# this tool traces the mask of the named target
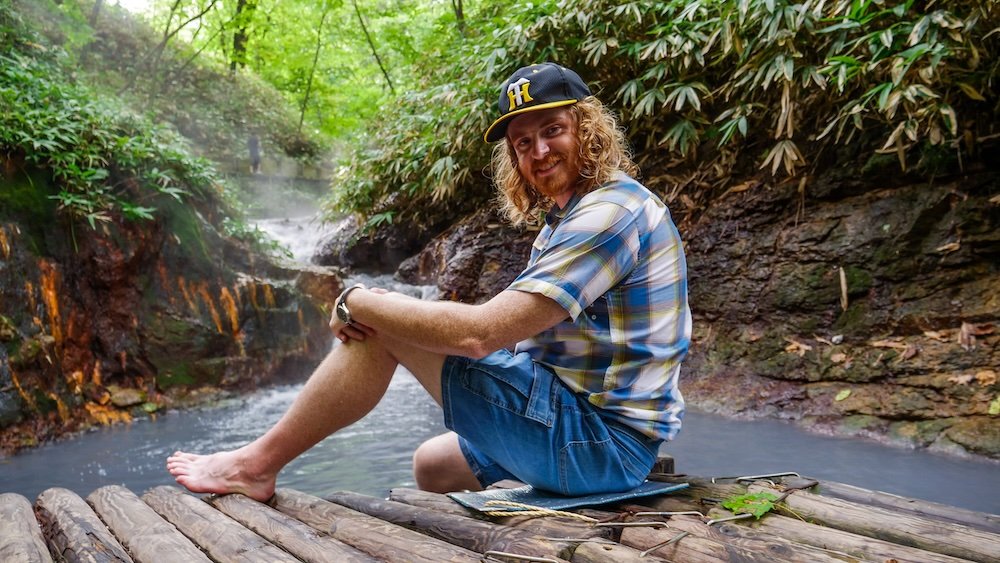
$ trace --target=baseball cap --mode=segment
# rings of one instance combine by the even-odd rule
[[[484,134],[484,139],[488,142],[494,142],[504,138],[511,119],[523,113],[574,104],[591,95],[591,91],[576,72],[554,63],[547,62],[520,68],[509,77],[500,90],[498,106],[501,116],[493,122]]]

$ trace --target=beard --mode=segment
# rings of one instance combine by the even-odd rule
[[[531,183],[538,192],[551,199],[555,199],[559,195],[576,187],[580,180],[580,170],[579,157],[575,155],[560,154],[551,156],[542,163],[536,166],[531,176]],[[545,170],[555,164],[551,174],[539,175],[538,171]]]

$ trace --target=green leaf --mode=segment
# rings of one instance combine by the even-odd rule
[[[838,402],[842,401],[848,398],[852,393],[850,389],[843,389],[835,396],[834,400]]]
[[[763,515],[770,511],[774,508],[774,503],[779,498],[770,492],[759,492],[731,497],[722,502],[722,506],[736,514],[752,514],[756,519],[760,519]]]
[[[988,410],[988,414],[993,416],[1000,415],[1000,394],[990,403]]]

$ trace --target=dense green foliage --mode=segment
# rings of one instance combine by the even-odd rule
[[[31,21],[22,17],[20,6],[8,0],[0,0],[0,160],[8,174],[24,179],[7,183],[0,198],[4,211],[34,221],[51,221],[53,208],[72,223],[80,219],[96,229],[101,223],[116,220],[150,220],[163,212],[169,224],[198,222],[197,211],[210,211],[202,217],[211,218],[223,232],[247,241],[267,251],[277,251],[274,243],[242,220],[236,199],[208,160],[194,155],[187,140],[171,128],[134,113],[122,99],[74,80],[77,53],[52,45],[48,38],[33,30]],[[198,239],[189,233],[174,233],[187,240]],[[46,28],[46,34],[60,33],[61,27]]]
[[[958,167],[997,138],[998,99],[995,86],[1000,62],[1000,8],[991,0],[939,3],[908,0],[777,0],[630,2],[550,0],[546,2],[487,4],[470,21],[471,32],[429,53],[420,73],[435,77],[425,87],[402,94],[400,105],[385,113],[368,145],[358,151],[349,170],[336,180],[332,208],[368,214],[371,224],[400,215],[419,219],[434,202],[485,201],[490,192],[482,173],[489,153],[480,136],[495,110],[496,88],[510,72],[524,64],[551,59],[578,70],[600,97],[618,110],[650,183],[670,198],[680,197],[689,207],[755,174],[799,177],[835,163],[859,167],[883,152],[905,170],[927,175]]]
[[[200,65],[213,64],[231,69],[233,76],[256,76],[278,90],[295,109],[296,114],[285,124],[301,131],[316,131],[344,141],[359,129],[364,129],[368,118],[378,114],[383,105],[391,104],[396,91],[408,89],[416,77],[410,70],[423,57],[427,44],[440,41],[434,22],[450,9],[450,4],[442,1],[395,0],[391,2],[374,2],[362,0],[244,0],[233,2],[206,0],[159,0],[151,3],[151,25],[163,35],[178,31],[175,42],[182,38],[185,52],[196,53]]]
[[[326,143],[315,135],[298,131],[296,114],[280,92],[259,77],[249,73],[231,73],[224,62],[203,53],[200,47],[156,30],[143,20],[115,6],[103,5],[99,12],[94,12],[91,0],[57,3],[51,0],[14,3],[45,35],[45,42],[62,46],[66,56],[63,67],[71,74],[107,96],[118,99],[152,121],[170,123],[190,142],[197,153],[219,162],[228,163],[246,159],[247,138],[255,131],[260,135],[265,154],[285,155],[307,161],[321,157]]]
[[[180,138],[166,129],[156,127],[85,87],[66,81],[58,62],[62,52],[41,45],[11,26],[6,32],[0,54],[0,99],[0,153],[12,162],[23,162],[35,169],[48,169],[59,189],[53,197],[70,216],[85,219],[92,227],[119,214],[128,219],[151,219],[157,199],[164,197],[180,200],[189,196],[205,199],[213,197],[214,178],[206,162],[188,155]],[[15,21],[17,16],[8,4],[0,7],[4,21]]]

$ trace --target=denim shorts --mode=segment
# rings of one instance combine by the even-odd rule
[[[547,491],[573,496],[629,490],[642,483],[654,465],[661,440],[653,439],[602,414],[599,409],[571,391],[550,369],[533,361],[526,353],[514,355],[504,349],[481,360],[452,356],[445,360],[442,376],[442,399],[445,425],[458,434],[461,449],[473,472],[483,486],[505,479],[515,479]]]

